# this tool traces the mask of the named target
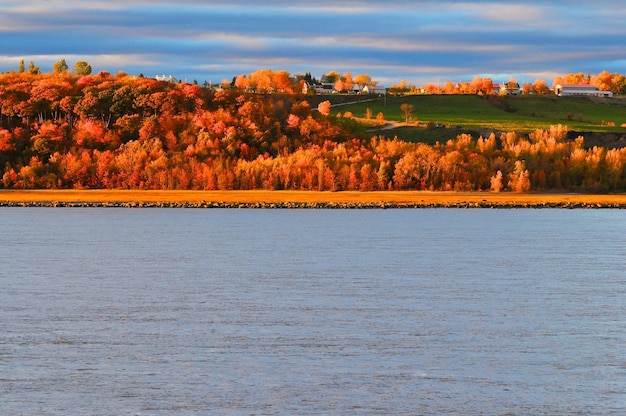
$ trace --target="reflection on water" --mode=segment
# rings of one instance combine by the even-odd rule
[[[0,282],[0,413],[16,415],[97,414],[105,415],[252,414],[444,414],[449,415],[622,414],[626,413],[626,303],[626,212],[609,210],[391,210],[335,211],[315,210],[7,209],[0,211],[2,227]]]

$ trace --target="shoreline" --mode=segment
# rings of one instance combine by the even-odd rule
[[[0,207],[66,207],[161,208],[248,208],[271,209],[382,209],[405,208],[571,208],[599,209],[603,208],[626,209],[626,194],[525,193],[527,194],[480,192],[389,191],[364,192],[354,191],[332,192],[308,191],[266,191],[262,190],[240,191],[166,191],[106,190],[0,190]]]

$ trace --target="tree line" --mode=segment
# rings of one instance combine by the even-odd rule
[[[610,91],[616,94],[626,94],[626,76],[620,73],[611,73],[607,71],[603,71],[597,74],[572,73],[556,76],[551,86],[543,79],[537,79],[533,82],[526,82],[519,86],[523,94],[553,94],[554,87],[558,84],[585,85],[595,86],[602,91]],[[454,83],[449,80],[442,85],[429,83],[421,86],[417,86],[404,80],[391,86],[390,93],[416,93],[439,94],[499,94],[501,91],[491,78],[476,77],[470,81]],[[504,84],[519,85],[515,78],[511,78]]]
[[[567,127],[559,126],[525,135],[512,132],[482,137],[462,135],[434,145],[368,136],[363,127],[350,118],[334,116],[329,113],[328,101],[313,109],[304,95],[269,85],[277,91],[272,94],[253,94],[238,88],[216,90],[186,83],[173,83],[119,73],[114,75],[104,72],[80,75],[66,70],[48,74],[19,72],[0,75],[0,188],[107,188],[140,189],[267,189],[346,190],[484,190],[517,192],[559,190],[606,192],[626,190],[626,149],[585,148],[583,138],[567,141]],[[275,80],[284,79],[282,72]]]

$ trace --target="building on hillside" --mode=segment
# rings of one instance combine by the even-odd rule
[[[337,92],[334,89],[334,84],[332,83],[321,83],[319,84],[315,84],[313,87],[317,94],[332,94]]]
[[[597,87],[587,84],[557,84],[554,89],[556,96],[587,96],[608,97],[612,97],[613,93],[610,91],[602,91]]]
[[[163,75],[156,75],[155,79],[158,81],[163,81],[172,83],[176,83],[177,81],[177,80],[174,76],[170,75],[169,76]]]
[[[386,94],[386,88],[383,86],[378,86],[378,85],[375,87],[369,86],[365,85],[361,91],[360,89],[360,93],[365,94],[377,94],[382,95]]]
[[[510,82],[506,82],[500,85],[500,94],[503,95],[521,95],[521,89],[519,83],[511,81]]]

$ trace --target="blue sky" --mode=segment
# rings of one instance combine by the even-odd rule
[[[623,0],[597,0],[584,2],[535,0],[523,1],[462,1],[448,0],[426,1],[384,0],[341,1],[317,0],[313,1],[183,0],[172,2],[153,0],[88,0],[84,1],[44,0],[0,0],[0,71],[16,70],[20,60],[33,61],[45,72],[51,71],[53,63],[64,57],[71,68],[77,60],[85,60],[97,71],[124,72],[149,76],[172,75],[180,79],[217,82],[260,69],[286,70],[293,74],[309,72],[317,78],[330,71],[366,73],[385,86],[403,80],[419,85],[430,82],[469,81],[476,76],[492,77],[498,83],[515,76],[519,81],[533,81],[539,77],[551,84],[555,76],[572,72],[597,73],[604,70],[626,74],[626,7]]]

